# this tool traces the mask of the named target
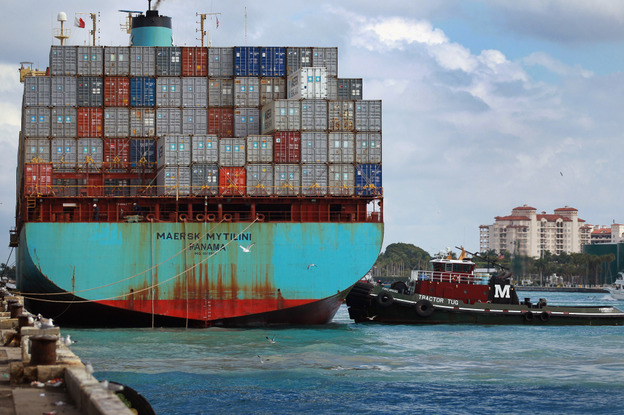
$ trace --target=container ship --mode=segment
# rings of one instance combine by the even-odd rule
[[[64,13],[59,13],[60,30],[55,36],[61,44],[51,46],[49,68],[40,71],[23,64],[20,73],[24,85],[23,114],[18,151],[16,225],[11,231],[10,245],[16,248],[17,285],[31,311],[51,317],[64,325],[85,327],[222,326],[239,327],[280,324],[321,324],[330,322],[351,287],[374,265],[383,240],[383,204],[381,180],[381,100],[362,100],[362,78],[338,78],[338,50],[334,47],[217,47],[203,46],[177,47],[172,42],[172,19],[151,8],[131,15],[130,46],[68,46]]]

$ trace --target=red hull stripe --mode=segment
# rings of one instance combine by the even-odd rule
[[[247,300],[233,299],[231,300],[157,300],[153,301],[147,300],[112,300],[98,301],[97,303],[108,306],[150,314],[164,315],[174,317],[208,321],[213,320],[237,317],[268,312],[305,305],[320,300],[278,300],[274,299],[264,300]]]

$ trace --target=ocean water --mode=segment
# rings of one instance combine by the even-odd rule
[[[79,342],[71,347],[77,355],[94,366],[96,378],[116,381],[131,386],[148,399],[158,414],[285,414],[352,413],[373,414],[408,413],[443,414],[621,414],[624,400],[624,327],[563,327],[438,325],[426,326],[356,324],[349,319],[346,307],[342,306],[331,324],[320,327],[306,327],[247,329],[131,329],[107,330],[63,329]],[[545,298],[552,304],[606,304],[624,307],[624,302],[614,301],[608,294],[519,292],[520,297]],[[275,344],[266,340],[275,336]]]

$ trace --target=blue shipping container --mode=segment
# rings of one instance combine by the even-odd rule
[[[356,194],[363,196],[372,196],[381,195],[382,187],[382,166],[379,164],[356,164]]]
[[[285,74],[286,49],[283,47],[262,47],[260,50],[260,76],[265,77],[283,77]]]
[[[145,163],[146,168],[152,168],[156,160],[156,144],[154,140],[150,139],[132,139],[130,142],[130,159],[131,167],[139,167]]]
[[[156,82],[155,78],[149,77],[134,77],[130,79],[130,105],[136,107],[151,107],[155,106],[155,98]]]
[[[234,72],[235,76],[259,76],[260,56],[260,52],[258,47],[234,47]]]

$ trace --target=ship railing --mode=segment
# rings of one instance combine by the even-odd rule
[[[413,271],[412,276],[409,280],[430,281],[452,283],[475,284],[484,284],[484,279],[473,274],[454,272],[446,272],[426,270],[419,270],[417,271]]]

